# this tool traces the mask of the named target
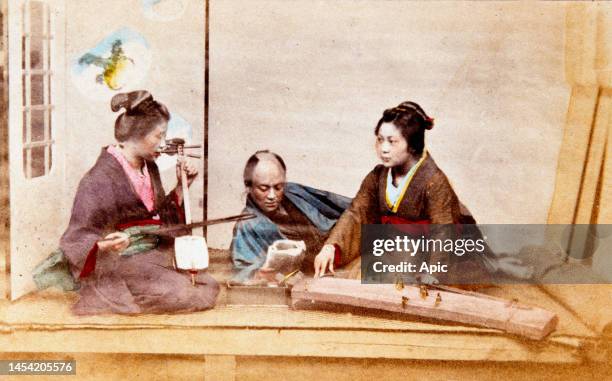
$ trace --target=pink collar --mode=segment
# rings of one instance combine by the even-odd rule
[[[154,208],[154,194],[150,175],[145,161],[142,172],[132,167],[119,149],[113,145],[109,145],[106,151],[110,154],[119,162],[130,181],[136,193],[142,200],[148,211],[152,211]]]

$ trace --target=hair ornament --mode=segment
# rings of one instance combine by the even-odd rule
[[[429,130],[433,129],[435,122],[435,118],[427,117],[426,121],[428,122],[426,128],[428,130]]]

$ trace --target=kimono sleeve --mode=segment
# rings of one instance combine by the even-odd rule
[[[427,185],[426,192],[426,210],[431,224],[441,225],[458,223],[460,220],[460,205],[458,199],[447,178],[442,172],[437,172],[430,180]]]
[[[334,245],[339,251],[340,261],[340,265],[345,265],[360,255],[361,225],[375,223],[379,214],[377,201],[378,189],[378,178],[382,167],[377,167],[369,173],[363,181],[359,190],[350,205],[340,217],[327,239],[326,244]]]
[[[352,199],[348,197],[331,192],[302,185],[303,189],[320,202],[316,205],[320,213],[324,214],[327,218],[338,219],[343,212],[350,206]]]
[[[169,224],[185,224],[185,215],[183,207],[183,203],[179,203],[178,198],[174,190],[167,195],[166,195],[160,208],[160,216],[164,223]]]
[[[67,229],[60,240],[60,247],[69,262],[71,271],[74,277],[78,279],[84,267],[89,254],[96,255],[97,241],[109,232],[108,227],[112,225],[113,217],[115,213],[111,190],[103,182],[94,180],[91,175],[86,175],[79,185],[74,201],[69,224]]]
[[[179,203],[178,197],[176,193],[176,188],[167,194],[166,194],[161,180],[161,176],[157,164],[153,161],[148,161],[147,165],[156,196],[156,204],[161,220],[166,224],[185,224],[185,217],[183,203]]]
[[[461,220],[461,207],[459,201],[446,176],[441,172],[436,172],[429,181],[426,188],[426,211],[429,217],[431,223],[430,234],[429,238],[438,241],[444,242],[449,239],[453,240],[457,239],[459,235],[458,230],[462,228],[459,224]],[[468,275],[463,273],[468,272],[467,261],[460,261],[454,254],[443,251],[441,245],[434,245],[435,249],[429,253],[429,264],[435,264],[446,265],[448,270],[446,273],[438,272],[435,276],[440,283],[459,282]]]
[[[230,248],[234,270],[235,272],[232,281],[239,283],[246,283],[253,275],[264,263],[266,258],[268,246],[272,244],[275,240],[283,238],[279,235],[275,237],[262,236],[256,227],[261,224],[256,223],[261,218],[237,223],[234,228],[233,236]]]

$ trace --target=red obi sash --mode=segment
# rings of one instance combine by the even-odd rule
[[[89,251],[82,270],[79,276],[79,279],[82,279],[88,276],[94,271],[96,264],[97,258],[97,254],[99,249],[97,241]],[[146,226],[157,225],[159,226],[163,224],[160,220],[150,219],[145,219],[143,220],[138,220],[121,223],[117,224],[116,227],[117,230],[124,230],[130,227],[137,226]]]
[[[400,225],[395,228],[401,231],[413,235],[418,234],[422,234],[426,236],[429,234],[429,225],[431,224],[430,220],[411,220],[396,216],[392,215],[386,215],[381,217],[381,223],[383,224]]]
[[[431,225],[431,220],[411,220],[396,216],[391,215],[387,215],[381,217],[381,223],[384,224],[401,225],[396,228],[403,232],[410,234],[418,234],[420,233],[426,236],[430,233],[429,225]],[[463,226],[460,224],[454,224],[456,234],[460,236],[463,232]]]

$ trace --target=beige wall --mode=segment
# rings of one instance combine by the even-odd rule
[[[256,149],[270,148],[287,159],[288,179],[353,196],[366,173],[375,165],[373,128],[383,109],[408,99],[419,102],[436,120],[436,127],[427,134],[427,146],[440,167],[446,172],[458,194],[481,223],[545,223],[552,196],[569,90],[564,81],[564,45],[565,3],[503,2],[313,1],[259,1],[255,4],[238,1],[216,0],[211,2],[210,160],[209,216],[221,216],[241,211],[244,201],[241,175],[245,160]],[[209,246],[228,247],[231,236],[231,225],[209,228]]]
[[[374,1],[241,1],[215,0],[211,2],[210,161],[209,217],[215,217],[240,212],[244,201],[241,177],[243,163],[255,149],[270,148],[284,156],[289,167],[289,179],[353,196],[362,178],[375,163],[372,129],[382,110],[408,98],[417,101],[436,119],[436,127],[428,133],[428,148],[480,223],[544,223],[553,191],[557,159],[569,94],[563,76],[565,4],[555,3],[436,2]],[[117,29],[127,25],[146,37],[153,53],[153,64],[143,86],[194,126],[196,140],[201,140],[203,120],[203,96],[204,2],[191,0],[183,17],[171,22],[155,22],[143,17],[139,0],[98,2],[96,0],[66,1],[67,63]],[[65,208],[70,208],[78,180],[94,162],[101,146],[113,142],[112,128],[115,116],[104,101],[92,101],[83,96],[69,80],[66,87],[68,141]],[[209,244],[214,247],[228,247],[231,236],[231,224],[209,228]],[[203,190],[198,180],[192,192],[195,219],[202,213],[197,204]]]
[[[143,35],[149,44],[152,55],[152,63],[148,75],[139,87],[148,90],[172,112],[177,113],[190,123],[194,131],[194,140],[202,143],[203,125],[204,73],[204,6],[202,1],[190,0],[183,16],[175,21],[164,22],[152,21],[144,17],[140,0],[112,0],[108,1],[81,0],[66,2],[67,26],[67,64],[84,52],[96,45],[108,35],[116,30],[127,26]],[[66,83],[67,130],[70,149],[67,153],[67,201],[70,208],[78,182],[82,176],[93,164],[99,155],[101,146],[114,143],[113,131],[116,114],[110,111],[109,100],[94,101],[84,97],[72,82]],[[201,218],[202,210],[197,204],[203,192],[201,176],[192,187],[192,208],[194,217]],[[168,180],[166,192],[176,183],[173,169],[162,175]]]

